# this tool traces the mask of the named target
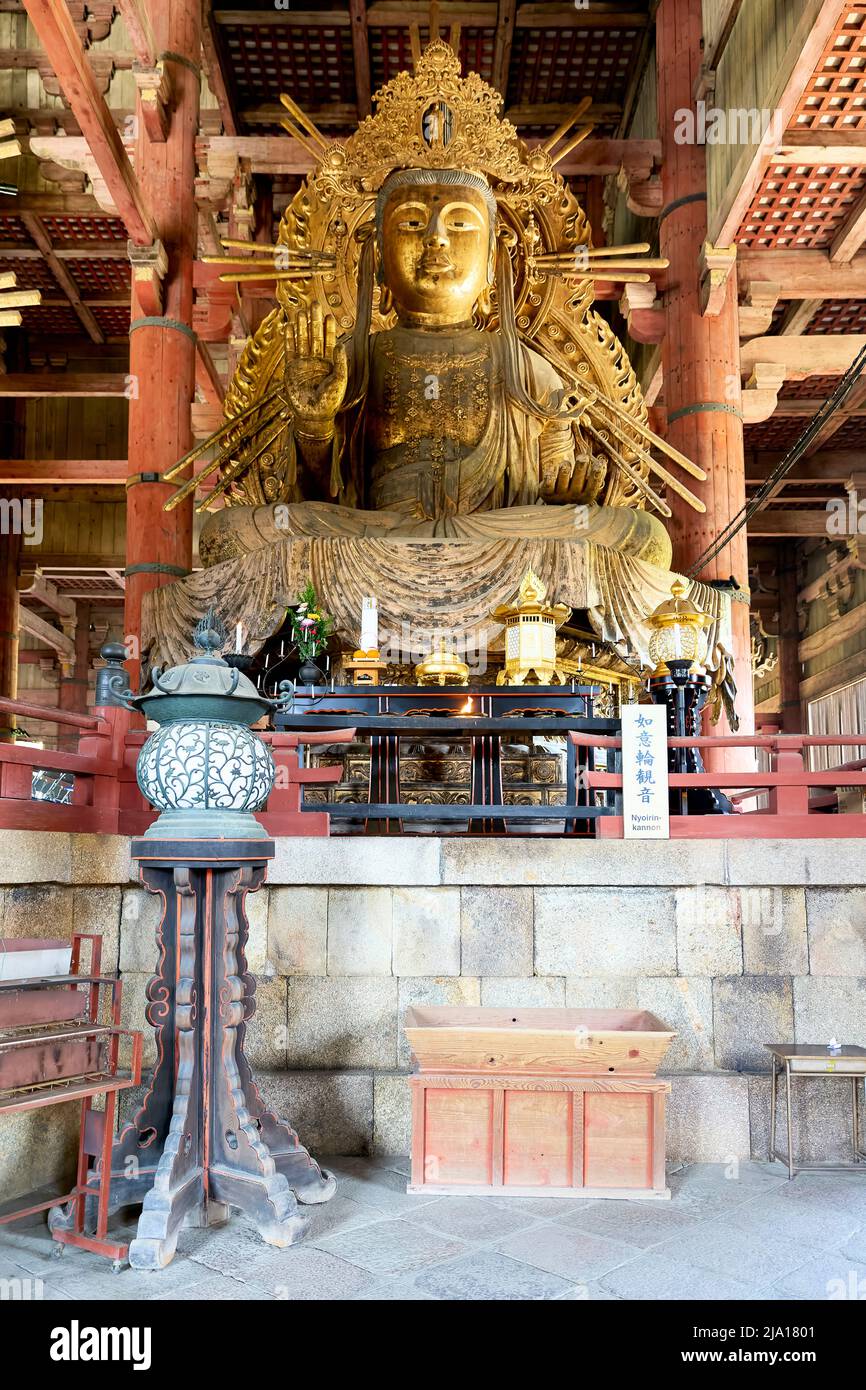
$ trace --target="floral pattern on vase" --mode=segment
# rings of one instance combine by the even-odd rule
[[[269,748],[244,725],[226,722],[181,720],[164,725],[151,735],[142,749],[137,766],[137,783],[149,802],[160,810],[218,810],[251,812],[263,805],[272,789],[276,772]]]

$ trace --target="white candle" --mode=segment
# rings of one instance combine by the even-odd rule
[[[238,623],[236,626],[236,630],[235,653],[240,654],[242,650],[243,640],[243,631],[242,624]]]
[[[378,616],[377,599],[371,596],[362,598],[360,645],[360,649],[366,652],[378,650]]]

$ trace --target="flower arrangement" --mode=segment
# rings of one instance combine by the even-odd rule
[[[302,661],[313,661],[327,647],[329,639],[334,629],[334,619],[321,611],[313,584],[309,579],[298,596],[296,606],[289,609],[289,615],[293,638]]]

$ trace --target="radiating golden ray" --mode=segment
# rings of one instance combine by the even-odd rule
[[[326,152],[329,142],[312,120],[294,100],[287,93],[280,93],[280,101],[297,123],[307,132],[314,143],[318,145],[321,152]]]
[[[203,441],[191,450],[163,473],[164,481],[171,481],[199,458],[224,435],[234,429],[258,410],[263,410],[281,395],[281,388],[277,387],[260,399],[256,400],[245,409],[223,423]]]
[[[572,151],[577,146],[590,135],[595,126],[590,124],[584,127],[580,130],[563,146],[551,154],[551,163],[554,167]]]
[[[540,143],[539,148],[549,153],[553,148],[567,133],[592,105],[592,96],[584,96],[555,131],[548,137]]]

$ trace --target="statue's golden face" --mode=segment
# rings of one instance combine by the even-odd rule
[[[407,316],[434,327],[468,321],[478,298],[487,285],[490,229],[489,212],[483,194],[472,186],[423,184],[396,187],[386,201],[382,224],[382,279],[390,291],[399,316]]]

